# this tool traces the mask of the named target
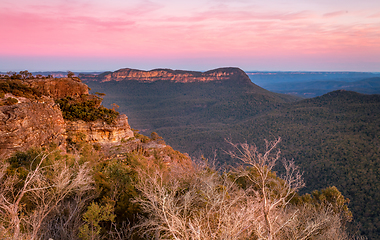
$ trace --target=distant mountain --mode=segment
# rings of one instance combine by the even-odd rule
[[[126,80],[143,82],[166,81],[170,81],[180,83],[200,82],[223,81],[233,81],[236,83],[242,82],[246,82],[246,83],[250,81],[246,74],[240,69],[236,68],[222,68],[211,70],[206,72],[188,71],[179,70],[163,69],[156,69],[147,71],[125,68],[126,69],[121,69],[114,72],[105,72],[101,74],[79,74],[80,78],[86,81],[108,82],[109,81],[126,81]]]
[[[338,90],[342,90],[353,91],[361,93],[370,94],[380,94],[380,77],[370,78],[351,82],[345,81],[321,81],[299,82],[295,82],[281,83],[275,84],[269,88],[270,90],[275,92],[294,95],[309,98],[323,95],[331,91]]]
[[[206,77],[201,73],[167,70],[169,76],[157,77],[126,77],[129,70],[102,74],[96,77],[81,75],[82,79],[91,87],[93,92],[106,92],[103,103],[107,106],[113,102],[120,106],[119,111],[128,115],[130,124],[133,128],[137,128],[147,135],[154,131],[164,138],[166,142],[176,149],[198,157],[202,155],[212,159],[215,155],[219,162],[233,164],[224,151],[230,147],[224,139],[230,139],[234,142],[245,142],[261,144],[265,138],[270,139],[282,137],[281,149],[285,158],[294,158],[297,164],[301,166],[308,187],[305,192],[334,185],[347,197],[349,197],[356,222],[363,232],[372,239],[378,239],[380,235],[380,194],[380,138],[380,95],[367,95],[349,91],[334,91],[319,97],[303,100],[287,95],[270,92],[252,83],[241,70],[233,68],[213,70],[213,74],[230,72],[228,76],[240,76],[236,78],[227,78],[223,80],[194,81],[180,80],[178,76]],[[368,84],[376,84],[376,79],[368,80]],[[141,71],[141,74],[154,73],[155,71]]]
[[[288,94],[308,98],[319,96],[335,90],[345,90],[354,91],[367,94],[380,94],[380,73],[352,72],[248,72],[247,74],[254,83],[266,89],[274,92]]]
[[[245,73],[237,68],[223,68],[209,71],[205,73],[167,70],[140,71],[127,69],[123,69],[112,73],[106,73],[98,75],[80,75],[81,79],[89,85],[93,92],[103,92],[107,94],[104,98],[104,105],[115,103],[120,106],[120,111],[126,113],[132,126],[142,131],[142,133],[148,134],[155,129],[171,128],[180,125],[191,125],[200,122],[217,125],[229,123],[249,116],[276,106],[280,103],[295,101],[299,98],[282,94],[272,93],[252,83]],[[169,74],[163,76],[163,71]]]

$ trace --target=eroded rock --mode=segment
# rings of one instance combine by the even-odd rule
[[[66,127],[67,137],[75,142],[82,141],[86,141],[86,142],[103,144],[116,143],[126,140],[134,136],[134,134],[130,127],[128,123],[128,119],[126,115],[122,114],[117,118],[115,122],[111,124],[107,124],[106,122],[99,120],[92,122],[86,122],[81,120],[77,121],[66,121]]]

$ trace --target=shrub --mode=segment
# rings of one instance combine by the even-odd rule
[[[13,105],[19,102],[18,101],[18,100],[14,98],[10,97],[6,98],[8,99],[5,99],[4,103],[6,104],[4,105]]]
[[[36,89],[30,87],[25,84],[24,84],[19,80],[12,79],[9,79],[5,80],[0,80],[0,92],[7,93],[12,93],[13,95],[23,97],[35,99],[37,97],[35,96],[39,97],[42,95],[40,91]]]
[[[88,100],[81,102],[76,102],[71,98],[67,97],[56,101],[59,105],[63,115],[64,119],[72,121],[78,120],[82,120],[87,122],[94,121],[101,119],[109,124],[113,123],[116,119],[118,117],[119,113],[111,109],[108,109],[102,106],[98,106],[99,104],[99,100]]]

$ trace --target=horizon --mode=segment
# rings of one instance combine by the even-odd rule
[[[363,73],[380,74],[380,72],[362,71],[312,71],[304,70],[300,71],[294,70],[295,71],[277,70],[268,71],[252,70],[247,70],[247,71],[242,69],[245,73],[248,75],[251,73],[348,73]],[[76,74],[81,74],[81,73],[85,74],[96,73],[115,72],[122,69],[133,69],[131,68],[124,68],[126,67],[114,70],[107,70],[101,71],[97,70],[91,71],[92,70],[86,71],[79,71],[81,70],[76,71],[66,70],[67,71],[61,70],[46,70],[30,71],[27,69],[22,69],[18,71],[0,71],[0,74],[8,74],[8,72],[13,72],[17,73],[21,71],[28,71],[31,73],[67,73],[70,71]],[[203,70],[197,70],[192,69],[190,70],[165,68],[163,67],[161,68],[157,68],[145,70],[143,69],[139,69],[133,68],[134,70],[145,71],[151,71],[161,69],[165,69],[177,71],[187,71],[204,72],[221,68],[226,68],[224,67],[219,67],[211,69]],[[239,68],[240,70],[242,68],[236,67],[233,68]]]
[[[273,0],[262,2],[243,0],[195,0],[191,2],[180,2],[172,0],[133,0],[127,1],[111,0],[106,3],[100,0],[16,0],[2,0],[0,4],[0,30],[5,36],[0,41],[0,71],[19,71],[27,69],[32,72],[51,69],[55,71],[98,72],[128,67],[144,70],[155,69],[164,66],[171,69],[176,69],[204,71],[222,66],[237,66],[245,71],[254,71],[367,72],[380,72],[380,0],[349,1],[339,0],[334,1],[322,0]]]

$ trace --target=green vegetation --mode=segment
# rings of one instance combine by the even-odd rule
[[[216,159],[223,164],[232,164],[236,162],[223,153],[229,146],[224,139],[230,139],[236,142],[258,142],[269,136],[281,136],[283,140],[281,144],[283,155],[288,158],[293,158],[304,173],[306,186],[301,193],[310,193],[315,189],[321,189],[335,185],[350,201],[349,205],[354,215],[353,224],[371,239],[378,239],[380,235],[380,207],[378,199],[380,199],[380,181],[378,177],[380,173],[380,95],[365,95],[347,91],[335,91],[320,97],[288,103],[291,99],[286,99],[280,95],[267,92],[251,86],[235,86],[224,83],[194,83],[184,84],[161,81],[150,83],[142,83],[134,81],[100,83],[87,82],[94,91],[102,91],[106,93],[104,103],[108,105],[114,102],[120,106],[119,111],[128,115],[131,126],[146,130],[141,133],[156,132],[163,137],[167,143],[176,149],[196,157],[205,156],[212,159],[216,152]]]
[[[3,104],[0,100],[0,106],[3,105],[13,105],[19,102],[18,101],[18,100],[14,98],[10,97],[6,98],[3,102]]]
[[[34,99],[37,97],[41,97],[41,92],[36,89],[30,87],[24,83],[23,84],[20,80],[10,79],[0,79],[0,97],[5,95],[3,94],[7,93],[11,93],[15,96],[24,97]]]
[[[269,157],[264,162],[260,160],[263,155],[249,148],[253,157],[245,158],[249,155],[235,155],[249,166],[222,173],[206,165],[195,165],[184,155],[170,148],[144,150],[137,145],[126,152],[119,152],[116,157],[109,156],[108,152],[96,151],[89,145],[83,144],[75,151],[64,154],[55,149],[44,150],[32,149],[26,152],[20,152],[8,159],[2,159],[0,166],[0,220],[0,239],[42,239],[46,237],[54,239],[171,239],[176,237],[180,239],[226,239],[271,239],[275,240],[298,239],[304,237],[308,239],[341,239],[347,237],[345,223],[349,221],[350,212],[346,200],[335,187],[313,192],[312,196],[308,195],[299,196],[296,191],[304,185],[298,169],[290,160],[283,165],[291,170],[281,178],[271,170],[278,159],[275,148],[278,142],[273,142],[265,155]],[[168,156],[172,159],[170,164],[164,161]],[[266,175],[254,174],[265,171]]]
[[[98,239],[101,232],[101,228],[99,224],[101,222],[109,221],[113,223],[115,216],[113,213],[113,207],[110,203],[104,206],[100,206],[96,203],[94,202],[89,206],[88,206],[87,210],[83,215],[83,220],[85,223],[84,225],[80,227],[79,233],[79,237],[82,239],[87,240]]]
[[[75,75],[73,72],[69,71],[67,73],[67,77],[69,78],[73,78]]]
[[[24,71],[20,71],[19,73],[15,72],[11,72],[11,71],[6,74],[0,74],[0,79],[7,79],[20,80],[33,79],[37,78],[40,79],[44,79],[47,77],[40,75],[42,74],[38,74],[35,76],[31,73],[26,70]],[[48,79],[53,77],[49,75]]]
[[[94,121],[100,119],[110,124],[114,122],[117,117],[118,117],[119,113],[111,109],[108,109],[100,105],[101,100],[99,99],[88,100],[80,101],[79,102],[69,97],[55,101],[59,105],[63,115],[64,119],[72,121],[78,120],[82,120],[87,122]]]

